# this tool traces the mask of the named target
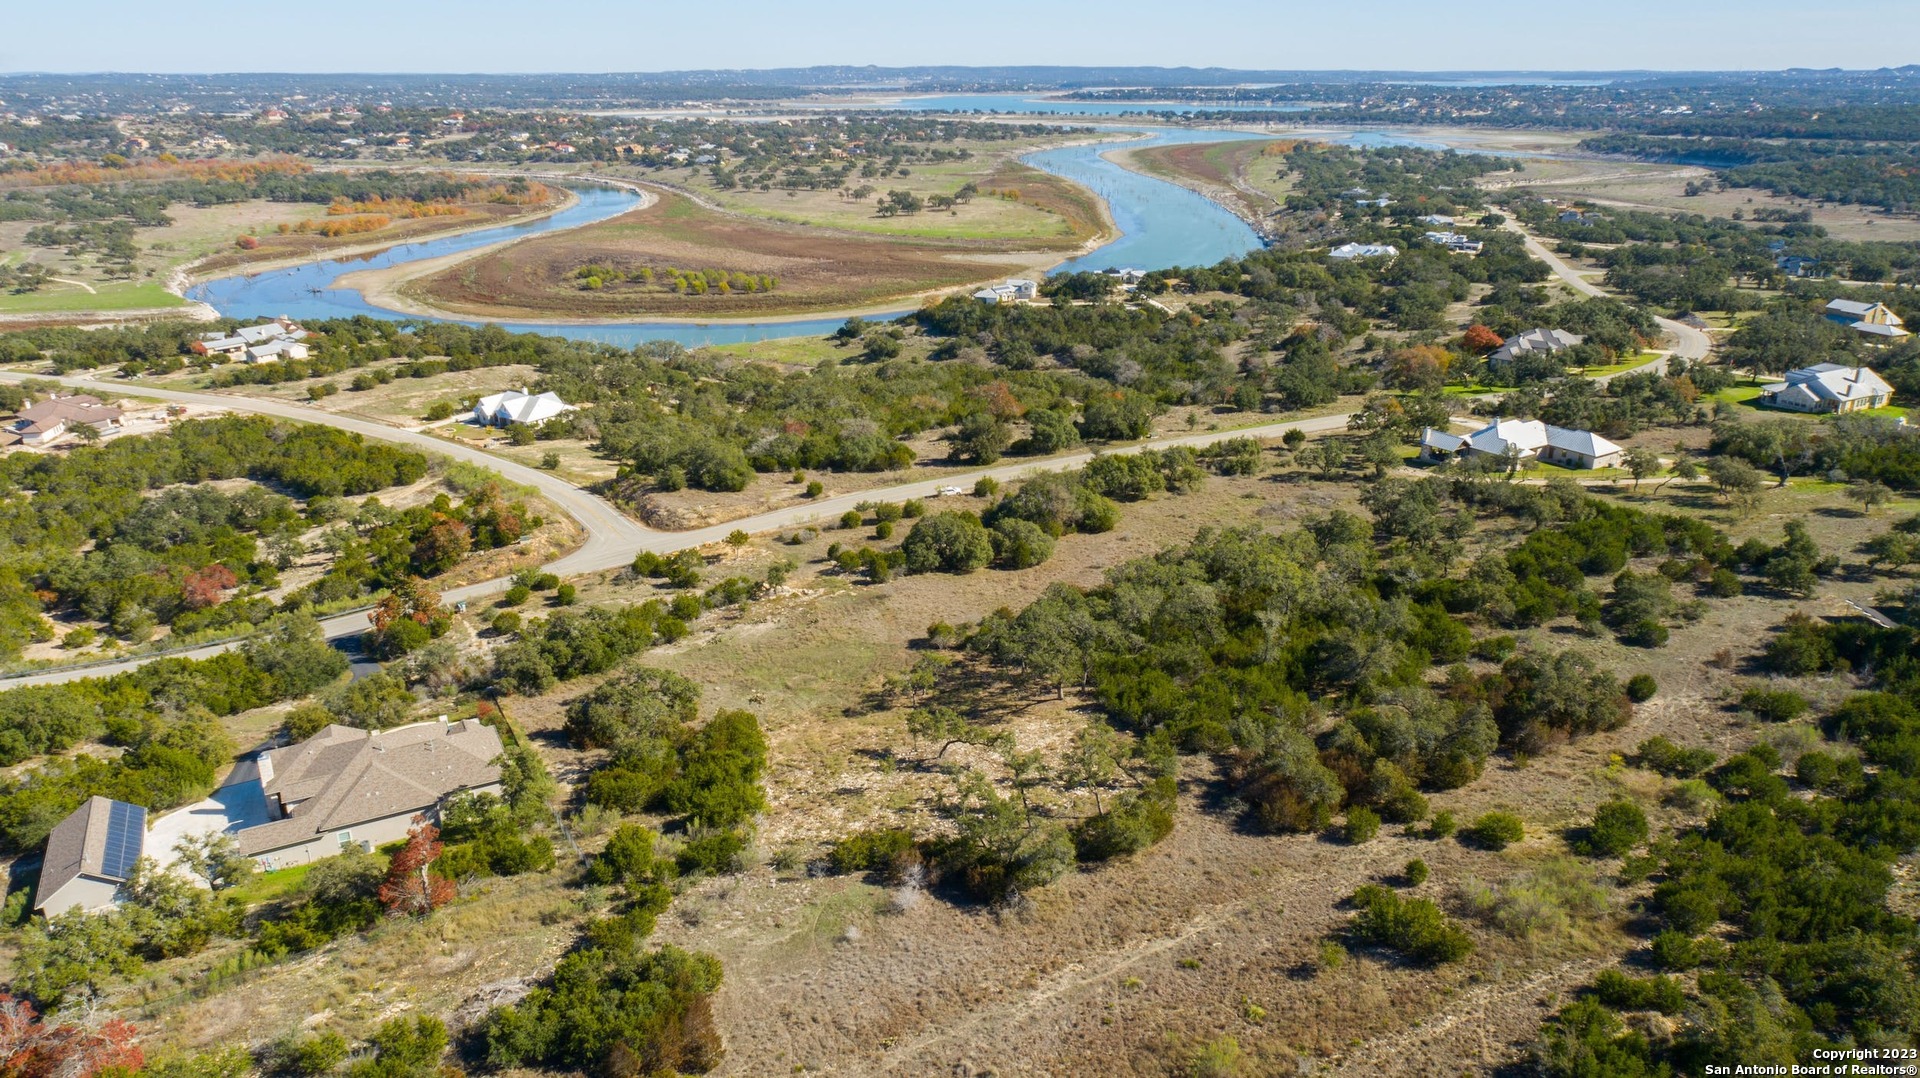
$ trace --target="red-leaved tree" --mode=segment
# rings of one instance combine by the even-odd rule
[[[438,828],[421,816],[416,817],[406,844],[392,859],[387,878],[377,891],[380,900],[391,916],[424,915],[452,900],[457,892],[453,881],[430,874],[430,866],[442,851]]]
[[[137,1029],[123,1020],[112,1019],[94,1030],[71,1025],[54,1025],[42,1020],[31,1003],[0,992],[0,1073],[10,1078],[88,1078],[110,1068],[133,1074],[144,1066],[144,1056],[136,1041]]]
[[[223,564],[215,562],[189,573],[182,583],[182,601],[190,610],[198,610],[216,605],[221,602],[225,591],[238,585],[238,577],[232,570]]]
[[[1485,325],[1475,324],[1468,327],[1462,338],[1462,346],[1470,352],[1485,354],[1499,348],[1505,342],[1501,336]]]

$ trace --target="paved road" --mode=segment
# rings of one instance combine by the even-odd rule
[[[1610,294],[1584,277],[1571,266],[1512,220],[1508,220],[1504,227],[1522,236],[1528,253],[1547,264],[1554,274],[1575,291],[1591,297],[1606,297]],[[1655,320],[1675,343],[1670,355],[1690,360],[1706,359],[1712,347],[1711,337],[1703,331],[1674,320],[1656,316]],[[1603,382],[1621,373],[1666,372],[1667,356],[1652,363],[1610,376],[1601,376],[1594,380]]]
[[[373,421],[280,401],[199,392],[113,385],[112,381],[72,377],[54,378],[0,370],[0,380],[19,382],[34,377],[81,389],[112,390],[123,394],[266,415],[329,426],[486,466],[511,481],[532,486],[573,516],[587,535],[581,546],[543,568],[563,578],[628,566],[641,551],[668,554],[721,541],[735,529],[760,533],[833,520],[860,502],[937,497],[940,487],[970,488],[982,476],[1006,482],[1036,471],[1057,471],[1081,467],[1095,456],[1092,451],[976,469],[958,470],[914,482],[869,488],[791,506],[704,528],[685,531],[659,531],[631,520],[603,499],[548,473],[466,445]],[[1311,434],[1347,428],[1348,414],[1275,422],[1247,428],[1169,437],[1106,451],[1120,454],[1179,445],[1199,447],[1234,437],[1275,437],[1294,427]],[[106,676],[135,668],[155,656],[144,656],[117,662],[85,665],[0,680],[7,687],[65,682],[85,677]],[[370,628],[365,611],[336,615],[320,622],[330,641],[357,635]],[[487,597],[505,591],[511,582],[505,577],[445,590],[441,595],[447,604]],[[237,639],[175,654],[190,658],[206,658],[237,647]]]

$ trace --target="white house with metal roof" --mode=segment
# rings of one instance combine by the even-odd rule
[[[1396,246],[1389,244],[1363,244],[1355,242],[1350,242],[1333,248],[1328,253],[1329,258],[1345,261],[1384,257],[1396,257],[1400,252]]]
[[[147,810],[140,806],[95,795],[56,825],[49,836],[37,886],[34,909],[51,918],[75,909],[90,913],[111,909],[117,904],[122,887],[131,879],[144,849]]]
[[[1893,388],[1871,368],[1825,363],[1787,372],[1784,381],[1763,387],[1757,403],[1765,406],[1806,413],[1829,412],[1841,413],[1886,406],[1891,401]]]
[[[1835,299],[1825,306],[1824,313],[1828,320],[1847,326],[1864,335],[1884,339],[1901,338],[1909,335],[1901,318],[1882,303]]]
[[[523,388],[489,395],[480,399],[473,409],[473,420],[481,425],[504,427],[515,424],[535,425],[577,409],[552,392],[534,394]]]
[[[1593,432],[1552,426],[1537,420],[1500,419],[1463,437],[1433,428],[1425,428],[1421,439],[1422,457],[1429,460],[1441,460],[1457,457],[1487,456],[1504,459],[1513,458],[1522,463],[1537,461],[1569,467],[1591,469],[1619,466],[1623,453],[1622,447]]]

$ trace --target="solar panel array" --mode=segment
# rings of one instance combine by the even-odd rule
[[[102,870],[103,874],[113,878],[124,879],[131,877],[135,864],[143,851],[146,811],[143,807],[115,801],[110,805]]]

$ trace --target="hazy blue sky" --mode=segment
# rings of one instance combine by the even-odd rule
[[[1513,70],[1696,69],[1895,66],[1920,61],[1920,40],[1911,32],[1915,0],[1591,0],[1580,4],[1538,0],[1040,0],[983,4],[857,3],[777,0],[513,0],[385,0],[305,4],[274,0],[18,0],[0,20],[0,71],[257,71],[600,72],[854,64],[1106,64],[1295,69]]]

